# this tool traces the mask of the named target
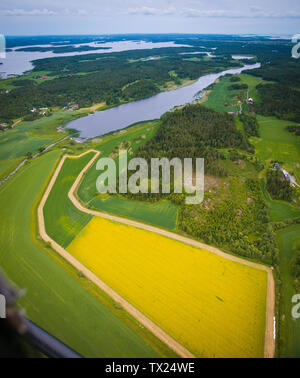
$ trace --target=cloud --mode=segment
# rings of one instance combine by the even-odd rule
[[[47,15],[45,16],[54,15],[57,13],[55,11],[45,8],[43,9],[31,9],[33,10],[18,9],[6,10],[2,11],[3,14],[7,16],[40,16]]]
[[[135,15],[154,16],[172,15],[176,13],[176,9],[174,7],[170,7],[165,9],[161,9],[148,7],[142,6],[144,7],[134,8],[129,8],[127,12],[126,13],[130,15]]]
[[[285,12],[265,11],[258,7],[251,7],[249,12],[245,11],[244,12],[232,10],[220,10],[222,9],[214,10],[202,10],[186,8],[183,9],[182,14],[183,16],[192,18],[196,17],[209,18],[233,18],[231,19],[238,18],[270,18],[274,19],[275,18],[300,18],[300,12],[295,12],[291,11]]]
[[[84,9],[78,9],[77,13],[79,14],[77,15],[84,16],[88,15],[88,12]]]
[[[15,8],[17,9],[5,10],[0,10],[0,14],[4,15],[5,16],[51,16],[55,15],[74,16],[87,16],[89,13],[84,9],[71,10],[68,8],[63,9],[59,11],[57,10],[51,10],[46,8],[40,9],[25,9]]]
[[[152,1],[153,6],[142,6],[142,0],[127,0],[131,4],[131,8],[122,0],[102,0],[101,7],[98,4],[98,0],[85,0],[85,4],[80,0],[67,0],[63,2],[56,0],[28,0],[30,7],[19,8],[18,5],[22,0],[0,0],[4,2],[0,7],[0,16],[51,16],[55,15],[64,17],[71,16],[76,17],[81,16],[100,17],[104,17],[105,15],[138,16],[160,17],[170,18],[172,17],[183,18],[200,18],[207,19],[211,18],[226,19],[300,19],[300,8],[298,7],[293,11],[291,7],[285,6],[274,8],[275,7],[257,6],[250,4],[247,0],[236,6],[235,2],[227,7],[217,6],[225,2],[218,0],[211,0],[208,6],[198,0],[185,0],[186,8],[181,8],[182,0],[160,0]],[[44,4],[44,8],[38,8],[39,1]],[[12,2],[13,6],[9,7],[9,2]],[[111,11],[107,8],[108,4]]]

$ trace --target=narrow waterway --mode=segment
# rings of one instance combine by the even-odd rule
[[[238,74],[246,70],[258,68],[262,65],[259,63],[251,65],[245,65],[239,68],[231,69],[216,73],[209,74],[201,77],[194,83],[188,86],[174,90],[163,92],[149,98],[124,104],[107,110],[96,112],[87,116],[70,122],[66,127],[79,131],[80,137],[84,139],[94,137],[124,128],[138,122],[156,119],[160,118],[162,115],[176,106],[178,106],[193,102],[197,98],[197,94],[215,82],[219,78],[227,74]]]

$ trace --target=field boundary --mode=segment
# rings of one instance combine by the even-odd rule
[[[88,214],[131,226],[148,231],[156,233],[198,248],[205,249],[229,260],[261,270],[266,271],[268,276],[267,281],[266,314],[265,342],[264,349],[264,358],[273,358],[275,354],[274,321],[275,313],[275,284],[272,269],[264,265],[248,261],[243,259],[226,253],[216,248],[183,236],[152,226],[128,219],[89,209],[84,207],[77,198],[76,193],[79,186],[84,175],[100,155],[100,151],[93,150],[89,150],[77,156],[64,155],[57,167],[38,207],[38,219],[39,233],[44,241],[50,243],[51,247],[77,269],[119,304],[157,337],[180,356],[187,358],[193,358],[195,356],[154,323],[117,293],[98,277],[89,270],[69,253],[52,239],[48,235],[46,231],[43,211],[45,204],[59,174],[64,162],[68,158],[79,158],[94,151],[94,156],[82,170],[77,177],[69,191],[68,196],[71,201],[78,210]]]
[[[194,358],[195,356],[185,348],[138,310],[117,293],[98,277],[88,269],[68,252],[51,238],[46,231],[43,210],[48,197],[54,185],[64,163],[67,158],[79,158],[94,151],[95,155],[89,162],[81,172],[79,176],[81,178],[94,162],[100,154],[100,152],[95,150],[89,150],[78,156],[64,155],[57,167],[50,181],[38,207],[38,226],[40,235],[45,242],[50,243],[51,247],[61,256],[79,271],[83,273],[86,277],[112,298],[115,302],[119,304],[130,314],[151,332],[171,349],[181,357],[186,358]]]

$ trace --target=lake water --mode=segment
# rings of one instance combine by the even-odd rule
[[[91,138],[124,128],[138,122],[160,118],[162,115],[176,106],[178,106],[193,102],[197,98],[197,94],[215,82],[218,78],[227,74],[238,74],[245,70],[259,68],[261,63],[251,65],[245,65],[241,68],[231,69],[217,73],[210,74],[200,77],[195,83],[185,87],[170,91],[163,92],[149,98],[125,104],[103,111],[99,111],[85,117],[74,120],[67,125],[68,128],[76,129],[80,134],[81,139]]]
[[[6,52],[6,59],[0,59],[0,77],[4,78],[8,75],[20,75],[27,71],[32,70],[34,66],[33,67],[32,61],[39,59],[80,55],[94,54],[118,52],[131,50],[148,49],[170,47],[191,47],[191,46],[176,44],[173,42],[162,42],[156,43],[141,41],[122,41],[118,42],[110,42],[98,44],[96,43],[89,43],[73,45],[77,47],[84,46],[98,47],[100,50],[95,50],[80,52],[60,53],[58,54],[51,51],[45,52],[32,52],[16,51],[22,47],[13,48],[11,52]],[[57,47],[54,45],[38,45],[41,47]],[[109,47],[109,49],[100,49],[104,47]],[[30,46],[22,46],[25,47],[32,47]]]
[[[254,56],[237,55],[232,55],[233,60],[234,59],[241,60],[246,59],[244,60],[249,60],[254,58]]]

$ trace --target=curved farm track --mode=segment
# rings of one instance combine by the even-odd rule
[[[186,358],[193,358],[195,356],[149,319],[95,275],[63,248],[52,239],[46,232],[43,212],[44,206],[57,178],[66,158],[72,159],[81,157],[89,153],[94,152],[94,156],[79,174],[67,195],[77,209],[85,213],[121,223],[159,234],[190,245],[199,248],[208,250],[226,259],[261,270],[266,271],[268,275],[266,309],[266,325],[264,355],[265,358],[273,358],[275,353],[274,325],[275,307],[275,286],[272,269],[264,265],[254,263],[226,253],[218,249],[213,247],[165,230],[135,221],[111,215],[86,208],[82,205],[76,196],[77,189],[84,175],[100,155],[100,152],[95,150],[89,150],[78,156],[64,155],[55,171],[38,207],[38,218],[39,232],[42,238],[45,242],[49,242],[54,250],[112,298],[115,302],[119,303],[122,307],[148,329],[157,337],[180,356]]]

